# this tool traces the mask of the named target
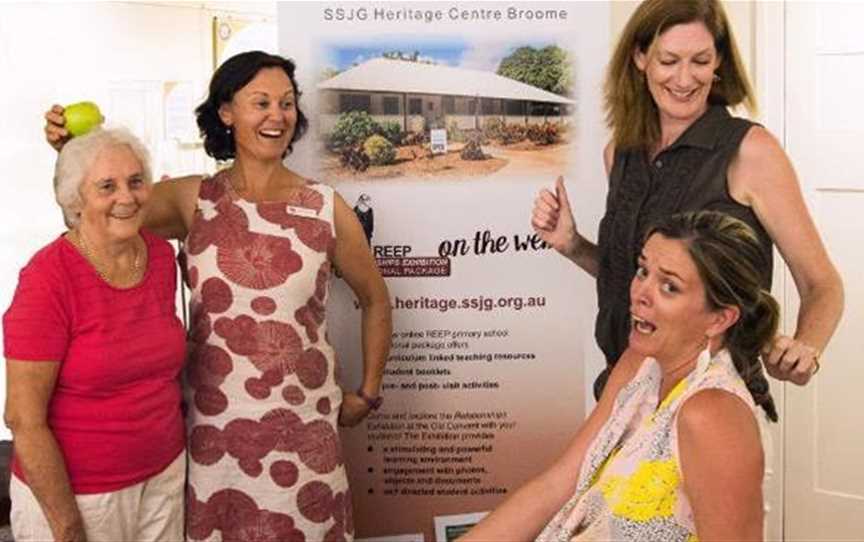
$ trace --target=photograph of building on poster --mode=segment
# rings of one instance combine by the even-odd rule
[[[416,39],[396,40],[375,47],[356,45],[327,47],[324,51],[325,67],[319,75],[317,125],[323,149],[321,169],[325,177],[334,181],[394,179],[435,180],[443,178],[462,180],[544,175],[552,177],[567,169],[567,160],[572,154],[572,115],[575,109],[571,55],[559,45],[547,43],[469,44],[456,40],[418,46]]]

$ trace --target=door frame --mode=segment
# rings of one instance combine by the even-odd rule
[[[777,137],[783,148],[787,148],[786,117],[786,4],[785,0],[777,2],[753,2],[754,16],[753,41],[754,85],[760,112],[757,120]],[[786,529],[785,524],[787,500],[786,495],[786,423],[786,383],[769,378],[771,390],[777,405],[780,420],[780,424],[770,424],[770,432],[773,445],[773,457],[766,464],[771,481],[764,496],[769,510],[766,527],[768,540],[785,540]],[[790,298],[790,287],[794,288],[787,267],[775,246],[774,253],[774,271],[772,293],[780,304],[782,316],[780,332],[788,334],[794,330],[795,319],[788,314],[790,308],[796,305]]]

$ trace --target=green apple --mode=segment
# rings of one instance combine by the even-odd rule
[[[66,106],[64,110],[65,123],[65,127],[70,134],[74,137],[83,135],[102,123],[104,119],[98,107],[93,102],[85,101]]]

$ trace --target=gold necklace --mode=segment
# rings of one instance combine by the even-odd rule
[[[97,273],[102,279],[110,284],[136,284],[141,278],[141,251],[136,249],[131,269],[126,275],[114,280],[110,279],[107,272],[104,271],[105,266],[90,248],[85,238],[80,230],[74,230],[78,244],[82,250],[86,259],[90,262]]]

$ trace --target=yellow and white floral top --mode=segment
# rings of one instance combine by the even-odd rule
[[[580,472],[576,492],[539,535],[538,541],[577,542],[607,540],[623,541],[694,542],[698,540],[691,508],[683,487],[677,440],[677,414],[685,401],[696,392],[707,389],[721,389],[740,397],[756,415],[756,407],[728,352],[724,348],[712,358],[707,350],[700,355],[696,368],[674,387],[658,407],[658,397],[662,376],[659,364],[652,358],[646,358],[634,379],[619,394],[610,417],[588,450]]]

